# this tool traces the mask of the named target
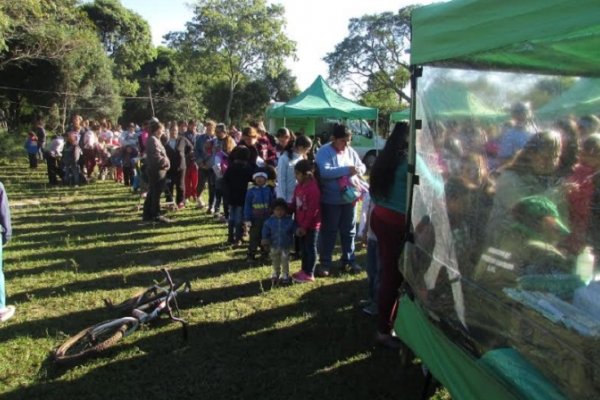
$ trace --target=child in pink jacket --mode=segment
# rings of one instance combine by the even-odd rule
[[[317,241],[321,222],[320,193],[319,187],[314,175],[314,164],[308,160],[301,160],[294,167],[296,178],[298,183],[294,191],[291,207],[295,212],[296,223],[298,227],[296,231],[296,236],[300,238],[300,247],[302,255],[302,269],[298,272],[292,275],[292,279],[296,282],[300,283],[313,282],[316,263]]]

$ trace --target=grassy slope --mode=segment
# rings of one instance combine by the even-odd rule
[[[134,210],[138,200],[123,187],[112,182],[102,182],[78,188],[47,187],[43,168],[31,173],[22,161],[17,165],[0,160],[0,179],[6,186],[13,208],[14,239],[3,251],[9,304],[17,305],[17,316],[0,327],[0,397],[10,399],[125,398],[159,398],[250,399],[254,398],[419,399],[423,380],[418,366],[402,367],[397,353],[373,347],[374,323],[354,306],[366,293],[365,275],[320,279],[315,285],[299,285],[271,290],[266,280],[269,274],[269,266],[250,266],[243,261],[245,252],[224,247],[225,227],[195,209],[186,209],[176,213],[176,223],[170,226],[139,225],[139,213]],[[58,369],[47,361],[48,353],[67,337],[87,326],[115,316],[103,307],[102,298],[122,299],[159,278],[158,269],[166,264],[171,268],[174,276],[192,280],[193,293],[182,303],[183,315],[190,323],[190,339],[183,344],[177,325],[163,320],[128,337],[105,357],[89,361],[71,369]],[[299,269],[299,261],[294,261],[291,270]],[[40,205],[26,205],[33,200],[40,200]]]

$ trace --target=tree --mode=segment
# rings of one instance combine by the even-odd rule
[[[298,95],[300,91],[297,84],[296,77],[292,75],[291,71],[287,68],[284,68],[277,76],[269,76],[267,73],[264,80],[267,87],[268,93],[271,99],[277,102],[286,102]]]
[[[83,27],[81,23],[82,17],[76,10],[76,0],[24,0],[20,1],[0,1],[0,71],[12,65],[20,65],[41,60],[52,61],[61,59],[75,48],[81,45],[79,34]]]
[[[140,69],[143,64],[150,61],[157,55],[153,46],[149,24],[138,14],[122,6],[119,0],[96,0],[92,3],[84,4],[80,7],[94,24],[101,42],[108,56],[113,60],[115,77],[119,80],[122,94],[127,95],[133,95],[139,87],[139,83],[132,79],[132,75]]]
[[[285,58],[293,55],[295,51],[295,44],[285,36],[282,29],[285,23],[283,6],[276,4],[267,5],[265,0],[198,0],[195,6],[193,19],[186,24],[187,31],[166,35],[170,45],[189,55],[205,72],[214,76],[215,81],[225,80],[228,85],[228,94],[224,117],[225,121],[229,121],[229,116],[236,89],[245,76],[257,75],[262,71],[267,71],[268,75],[275,75],[280,72]]]
[[[136,80],[142,83],[137,93],[138,99],[127,99],[125,103],[124,121],[135,121],[139,122],[149,118],[153,114],[147,98],[149,86],[152,93],[156,117],[165,121],[175,119],[202,118],[206,111],[201,101],[203,96],[202,86],[199,82],[199,77],[194,73],[193,68],[186,68],[187,64],[181,60],[181,55],[172,49],[158,46],[156,58],[144,64],[134,76]]]
[[[5,34],[0,41],[0,85],[9,87],[0,91],[0,95],[8,105],[10,129],[14,129],[24,120],[22,112],[29,117],[42,111],[48,113],[52,105],[56,104],[60,107],[63,124],[68,113],[75,109],[85,110],[88,115],[117,117],[120,112],[120,105],[116,91],[117,87],[112,77],[112,63],[105,55],[95,34],[89,27],[87,20],[73,0],[25,0],[18,2],[0,2],[0,21]]]
[[[333,82],[338,84],[346,80],[353,82],[362,94],[368,92],[370,87],[382,88],[387,86],[394,91],[400,100],[410,102],[410,97],[404,90],[409,77],[409,66],[405,51],[410,45],[410,16],[414,6],[401,8],[398,13],[386,12],[379,14],[368,15],[351,19],[348,27],[349,35],[341,42],[335,46],[335,50],[324,57],[324,61],[329,65],[329,77]],[[366,84],[371,79],[370,85]]]

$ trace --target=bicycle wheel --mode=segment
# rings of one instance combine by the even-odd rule
[[[109,300],[105,300],[105,303],[110,307],[118,310],[122,312],[129,312],[136,308],[155,301],[165,296],[169,291],[169,287],[167,286],[156,285],[142,290],[133,295],[132,297],[114,306]],[[178,292],[185,283],[187,282],[178,280],[174,282],[174,290]]]
[[[59,348],[54,351],[54,361],[59,364],[69,364],[77,362],[89,357],[97,355],[103,351],[114,345],[122,338],[137,329],[139,322],[136,318],[130,317],[124,317],[118,319],[106,321],[85,329],[65,341]]]

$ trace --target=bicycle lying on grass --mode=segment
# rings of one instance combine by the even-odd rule
[[[106,305],[110,308],[131,315],[102,322],[87,328],[66,340],[53,354],[54,362],[58,364],[71,364],[99,354],[113,346],[120,340],[136,331],[141,324],[145,324],[158,318],[163,312],[167,312],[171,320],[181,323],[184,339],[187,339],[187,322],[179,317],[179,309],[176,297],[180,294],[189,292],[191,288],[189,281],[173,281],[167,269],[161,269],[165,277],[165,281],[147,288],[137,293],[131,298],[115,306],[110,299],[105,299]]]

